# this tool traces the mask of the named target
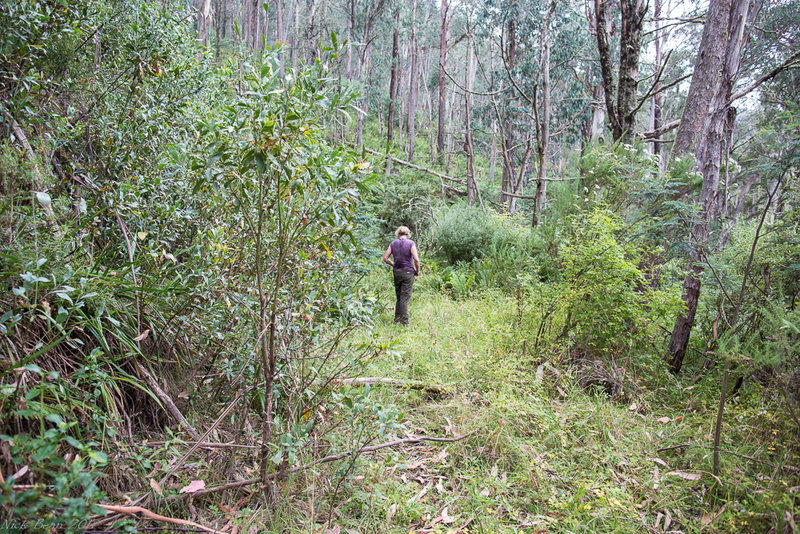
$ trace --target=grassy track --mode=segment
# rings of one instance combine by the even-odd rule
[[[713,420],[713,387],[705,398],[701,388],[684,390],[668,377],[663,385],[642,380],[638,395],[615,402],[603,393],[592,395],[577,386],[566,362],[537,371],[546,358],[523,348],[526,330],[517,326],[518,311],[514,300],[494,293],[456,302],[443,294],[417,290],[411,304],[411,326],[405,329],[392,324],[390,310],[380,316],[376,330],[380,339],[393,341],[394,352],[370,364],[369,375],[422,381],[446,386],[453,393],[434,399],[418,391],[379,386],[377,394],[386,403],[393,403],[404,412],[407,432],[450,437],[475,431],[474,435],[459,443],[423,443],[362,457],[335,509],[333,524],[363,532],[716,532],[763,531],[769,515],[795,506],[796,498],[783,476],[792,473],[726,453],[720,480],[710,474],[710,445]],[[774,446],[781,431],[774,414],[760,412],[756,394],[731,408],[737,423],[725,428],[726,447],[773,464],[786,460],[782,452],[765,450],[770,436]],[[657,449],[688,443],[693,445],[661,451]]]

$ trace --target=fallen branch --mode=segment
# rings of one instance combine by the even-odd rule
[[[141,444],[142,446],[149,447],[158,447],[173,443],[181,445],[196,445],[201,448],[236,448],[259,449],[261,448],[259,446],[239,444],[235,443],[222,443],[206,442],[184,441],[149,441]]]
[[[335,383],[354,386],[373,385],[385,385],[395,387],[418,390],[422,390],[429,394],[442,395],[450,393],[444,386],[433,384],[427,384],[421,381],[376,377],[358,377],[356,378],[343,378],[334,380]]]
[[[171,398],[159,385],[157,381],[145,366],[139,362],[136,362],[137,368],[151,392],[152,391],[162,404],[170,416],[177,421],[196,442],[202,442],[203,438],[191,425],[182,414]]]
[[[217,419],[206,431],[203,436],[196,441],[178,462],[174,464],[171,468],[161,479],[158,486],[163,486],[169,478],[190,456],[210,434],[222,421],[236,405],[242,396],[242,392],[240,391],[235,398]]]
[[[138,517],[140,514],[148,519],[179,525],[193,527],[208,532],[216,534],[223,534],[222,532],[212,529],[191,521],[168,517],[159,515],[145,508],[138,506],[118,506],[114,505],[96,504],[110,512]]]
[[[395,157],[390,154],[384,154],[365,147],[362,149],[366,152],[377,156],[390,158],[391,160],[395,162],[413,169],[421,171],[455,183],[466,185],[466,181],[445,175],[436,171],[429,169]]]
[[[461,441],[475,434],[477,430],[452,438],[445,438],[429,436],[415,436],[397,440],[377,445],[367,446],[351,451],[327,456],[307,464],[290,469],[288,473],[296,473],[317,465],[328,463],[362,453],[373,452],[387,448],[395,447],[399,445],[423,442],[443,442],[448,443]],[[164,500],[169,501],[176,500],[188,495],[196,497],[222,491],[251,485],[263,480],[261,476],[242,480],[200,490],[190,494],[181,494],[169,496]],[[274,479],[278,473],[272,473],[267,475],[268,480]]]

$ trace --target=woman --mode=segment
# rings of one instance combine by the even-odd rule
[[[410,238],[411,234],[409,229],[405,226],[400,226],[395,232],[397,239],[393,241],[387,249],[383,257],[383,261],[392,267],[396,294],[396,302],[394,322],[408,327],[408,305],[411,295],[415,276],[419,275],[420,269],[420,261],[415,243]],[[393,261],[388,258],[393,255]]]

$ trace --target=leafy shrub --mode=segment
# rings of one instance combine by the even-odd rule
[[[621,219],[608,210],[597,209],[578,215],[573,221],[570,240],[563,252],[563,280],[560,299],[566,315],[564,332],[569,334],[575,347],[594,355],[611,355],[618,354],[635,345],[639,346],[658,335],[658,325],[673,318],[679,307],[680,300],[677,291],[664,291],[652,289],[645,282],[645,273],[638,268],[643,249],[634,242],[625,242],[623,238],[624,226]]]
[[[0,487],[0,506],[10,511],[6,525],[22,524],[39,531],[46,531],[50,528],[70,532],[82,532],[81,523],[89,514],[104,514],[105,510],[93,504],[105,497],[95,482],[100,475],[95,469],[106,464],[108,460],[106,454],[99,449],[99,444],[95,442],[82,443],[72,436],[76,421],[66,423],[56,413],[39,420],[42,426],[49,426],[38,438],[27,434],[18,434],[14,436],[0,435],[2,446],[6,447],[11,457],[15,476],[9,477]],[[32,480],[40,484],[14,486],[25,480]],[[53,484],[51,489],[40,482],[45,480]],[[26,416],[35,418],[42,415],[31,412]]]
[[[469,262],[477,258],[488,257],[503,261],[527,260],[530,251],[529,230],[518,225],[507,217],[462,204],[456,204],[438,209],[434,214],[435,223],[431,231],[431,245],[452,264],[460,262]]]

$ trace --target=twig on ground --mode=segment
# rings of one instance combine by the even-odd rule
[[[163,516],[156,514],[145,508],[138,506],[121,506],[101,504],[96,504],[108,511],[137,517],[141,514],[144,518],[174,524],[193,527],[206,532],[217,534],[223,534],[222,532],[212,529],[191,521]]]
[[[259,449],[261,448],[259,446],[231,443],[198,442],[192,441],[149,441],[141,444],[142,446],[149,447],[160,447],[172,443],[182,445],[196,445],[201,448],[236,448]]]
[[[242,392],[240,390],[235,398],[217,419],[184,455],[162,478],[159,483],[159,486],[163,486],[164,484],[175,471],[180,467],[208,436],[222,421],[238,403],[242,396]]]

